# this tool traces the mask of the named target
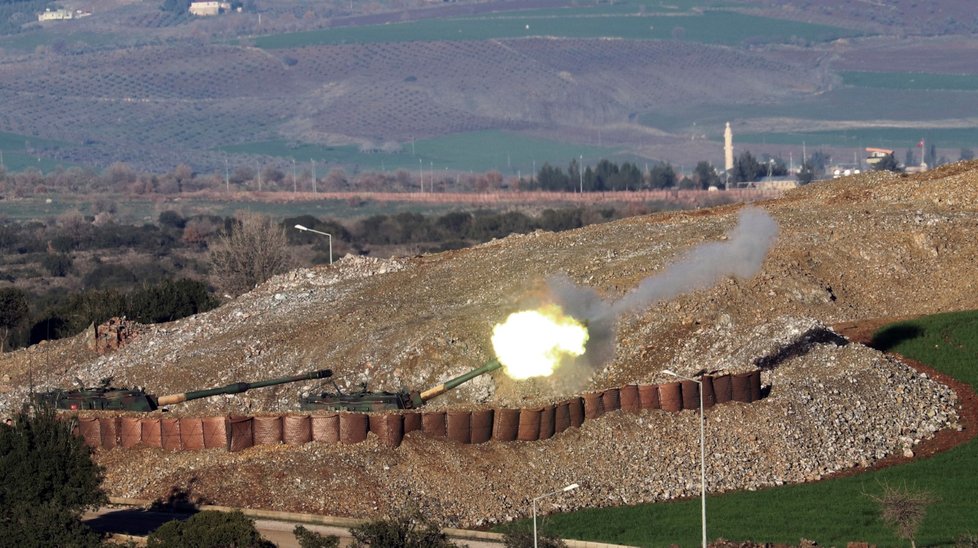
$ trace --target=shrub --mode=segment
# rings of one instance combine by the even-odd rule
[[[183,229],[186,224],[186,220],[177,212],[170,210],[162,211],[158,218],[158,223],[162,226],[166,226],[178,229]]]
[[[147,537],[147,548],[199,548],[222,547],[249,548],[274,548],[274,544],[261,538],[252,520],[239,511],[231,512],[202,511],[185,521],[170,521],[159,528]]]
[[[417,510],[409,512],[403,512],[391,518],[372,521],[350,529],[350,533],[354,538],[354,542],[350,545],[355,548],[362,548],[368,546],[375,548],[451,548],[457,546],[450,541],[437,525],[430,521]]]
[[[899,537],[909,540],[912,547],[916,546],[915,541],[916,533],[926,515],[927,507],[936,502],[936,498],[930,493],[926,491],[914,491],[906,487],[895,487],[888,485],[883,485],[883,494],[876,496],[869,496],[879,505],[882,520],[888,525],[894,528]]]
[[[4,351],[4,346],[10,331],[16,329],[28,318],[29,310],[27,294],[20,288],[0,288],[0,352]]]
[[[513,530],[505,534],[503,539],[505,548],[534,548],[534,540],[532,530],[522,529]],[[537,546],[540,548],[566,548],[566,543],[560,538],[537,533]]]
[[[16,416],[11,425],[0,424],[0,504],[0,544],[7,546],[32,547],[65,546],[100,546],[100,537],[81,522],[82,511],[107,503],[107,498],[100,488],[103,476],[101,468],[91,460],[91,451],[78,436],[71,435],[72,424],[58,419],[52,409],[40,409],[32,416],[24,412]]]
[[[339,548],[339,537],[332,535],[325,536],[311,531],[300,525],[298,525],[292,530],[301,548]]]
[[[131,286],[137,282],[137,277],[130,269],[120,265],[110,264],[99,264],[83,277],[83,283],[86,288],[97,289],[107,289],[115,287],[126,287]]]
[[[206,283],[187,279],[181,279],[176,281],[165,280],[157,285],[138,290],[132,293],[129,298],[128,315],[137,321],[143,323],[157,323],[171,321],[216,308],[217,300],[208,293]]]
[[[287,271],[292,262],[284,229],[276,225],[267,217],[247,212],[230,230],[220,234],[218,240],[211,248],[210,256],[215,282],[228,292],[236,295],[246,292],[274,275]]]
[[[73,262],[69,254],[64,253],[58,253],[54,254],[48,254],[43,257],[41,262],[43,267],[48,271],[51,276],[59,277],[63,277],[70,273],[73,265]]]

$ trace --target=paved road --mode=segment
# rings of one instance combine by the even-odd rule
[[[183,512],[159,511],[136,507],[105,507],[86,513],[83,518],[84,522],[97,531],[101,532],[139,537],[143,537],[167,522],[175,519],[182,520],[188,519],[193,513]],[[256,518],[255,522],[256,528],[263,537],[281,548],[300,548],[291,530],[300,522]],[[353,539],[345,527],[302,523],[305,528],[320,534],[337,536],[346,543]],[[471,548],[499,548],[502,543],[480,540],[455,540],[459,545]]]

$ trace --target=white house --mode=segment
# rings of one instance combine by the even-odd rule
[[[231,6],[229,2],[209,1],[195,1],[190,4],[189,11],[192,14],[196,16],[213,16],[218,15],[223,11],[229,11]]]
[[[60,9],[52,10],[49,8],[38,15],[38,21],[45,22],[43,21],[64,20],[69,20],[74,18],[74,12],[66,9]]]

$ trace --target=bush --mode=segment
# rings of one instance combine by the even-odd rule
[[[71,257],[65,253],[58,253],[56,254],[48,254],[44,256],[41,262],[43,267],[48,271],[51,276],[59,277],[63,277],[71,272],[73,264]]]
[[[509,532],[504,535],[504,546],[507,548],[534,548],[534,543],[533,534],[532,530],[524,529],[520,528]],[[538,531],[537,540],[537,546],[540,548],[566,548],[566,544],[561,538],[540,534]]]
[[[222,547],[247,548],[274,548],[274,544],[261,538],[252,520],[239,511],[232,512],[202,511],[185,521],[170,521],[151,533],[147,539],[147,548],[199,548]]]
[[[178,229],[183,229],[186,225],[186,220],[178,213],[172,210],[168,210],[160,213],[158,220],[159,225],[162,226]]]
[[[32,416],[24,412],[14,418],[12,425],[0,424],[0,504],[0,544],[7,546],[31,547],[68,546],[100,546],[100,537],[81,522],[82,511],[107,503],[107,498],[100,488],[103,476],[101,468],[91,460],[91,451],[78,436],[71,435],[72,424],[58,419],[51,409],[42,409]]]
[[[160,284],[135,291],[130,295],[127,315],[142,323],[157,323],[171,321],[198,313],[210,310],[217,306],[217,300],[208,293],[206,283],[187,279],[181,279],[176,281],[164,280]]]
[[[215,282],[228,292],[235,295],[244,293],[273,276],[287,271],[291,267],[292,259],[288,250],[285,230],[275,224],[267,217],[252,213],[244,213],[241,218],[230,230],[220,234],[218,240],[211,248],[210,258]]]
[[[292,530],[301,548],[339,548],[339,537],[331,535],[325,536],[311,531],[300,525],[298,525]]]
[[[403,512],[393,518],[372,521],[350,529],[354,542],[350,545],[355,548],[362,548],[368,546],[375,548],[451,548],[457,546],[448,540],[447,535],[441,532],[440,528],[417,511],[407,513]]]
[[[116,287],[128,287],[134,285],[137,281],[137,277],[130,269],[120,265],[108,264],[99,264],[83,277],[82,282],[86,288],[95,289],[110,289]]]
[[[909,541],[912,547],[916,546],[915,540],[916,534],[927,512],[927,507],[938,500],[928,491],[914,491],[905,486],[899,487],[884,485],[882,494],[877,496],[869,496],[879,505],[882,520],[888,525],[893,527],[898,536]]]
[[[3,352],[7,338],[11,331],[17,329],[28,317],[29,311],[28,298],[26,293],[20,288],[0,288],[0,352]]]

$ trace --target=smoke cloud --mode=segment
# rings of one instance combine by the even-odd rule
[[[587,323],[590,337],[586,354],[580,360],[592,368],[606,363],[614,357],[615,345],[615,326],[622,315],[646,310],[653,305],[689,292],[710,287],[730,276],[746,279],[757,274],[778,233],[778,225],[764,209],[748,207],[740,211],[738,225],[728,233],[726,240],[704,244],[691,249],[678,261],[668,266],[662,272],[642,280],[639,285],[617,300],[605,300],[592,288],[577,285],[565,276],[554,277],[548,283],[552,297],[570,315]],[[579,373],[578,367],[570,367],[568,373]]]

